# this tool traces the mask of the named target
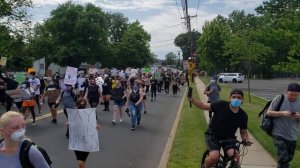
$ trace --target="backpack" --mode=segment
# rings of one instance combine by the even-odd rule
[[[74,94],[73,89],[70,93],[70,94],[74,101],[75,103],[77,100],[77,96]],[[62,98],[65,92],[64,89],[61,93],[60,97],[61,95],[61,99]]]
[[[270,136],[272,136],[273,126],[273,119],[274,117],[269,116],[268,117],[267,112],[272,101],[273,100],[269,101],[268,101],[263,109],[258,115],[258,117],[261,117],[262,115],[261,121],[260,128]],[[275,110],[275,111],[279,111],[283,102],[284,98],[284,95],[281,95],[280,100]]]
[[[30,163],[29,156],[29,152],[31,145],[34,145],[39,151],[43,156],[45,160],[49,166],[50,168],[52,163],[52,162],[46,150],[41,147],[35,145],[35,143],[28,140],[24,140],[22,143],[20,150],[20,154],[19,156],[21,164],[23,168],[34,168],[32,164]],[[1,141],[0,139],[0,143],[4,140],[2,139]]]

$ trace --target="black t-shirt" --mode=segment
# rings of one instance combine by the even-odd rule
[[[156,90],[157,89],[157,85],[158,81],[154,78],[150,80],[151,88],[151,90]]]
[[[209,129],[213,135],[214,135],[221,139],[234,138],[236,132],[238,128],[243,129],[247,129],[248,116],[247,115],[244,110],[240,108],[238,112],[234,113],[230,108],[229,102],[221,100],[211,104],[211,109],[214,113],[212,120],[209,126]]]
[[[112,99],[115,100],[119,100],[123,99],[124,93],[124,88],[122,87],[117,87],[119,88],[115,87],[117,88],[112,89]]]

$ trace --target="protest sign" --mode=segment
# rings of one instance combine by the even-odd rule
[[[79,78],[77,79],[78,89],[80,91],[84,91],[84,84],[85,78]]]
[[[13,99],[20,99],[22,100],[31,99],[31,96],[28,94],[27,94],[25,90],[21,89],[18,89],[14,90],[8,90],[4,92]]]
[[[19,72],[17,72],[16,75],[15,80],[20,84],[24,82],[26,77],[23,73]]]
[[[99,143],[98,132],[96,128],[97,123],[96,122],[96,108],[90,108],[86,109],[67,109],[69,126],[69,150],[75,150],[89,152],[94,152],[99,151]]]
[[[5,66],[7,61],[7,57],[1,57],[0,64],[1,65]]]
[[[61,92],[61,90],[60,89],[56,89],[52,90],[48,89],[50,90],[47,90],[48,103],[55,103]]]
[[[78,68],[70,67],[68,65],[66,72],[64,80],[64,84],[75,85],[77,81],[77,74]]]

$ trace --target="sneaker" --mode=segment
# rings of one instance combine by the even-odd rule
[[[116,124],[115,120],[112,120],[112,124],[115,125]]]
[[[135,129],[134,125],[133,127],[132,125],[131,130],[134,131]]]
[[[36,122],[32,122],[32,125],[36,125]]]
[[[138,128],[140,126],[140,122],[138,122],[137,125]]]
[[[55,119],[54,119],[50,122],[53,124],[57,124],[57,120]]]
[[[122,123],[124,121],[121,119],[120,118],[119,123]]]
[[[146,110],[145,112],[144,110],[144,114],[147,114]]]
[[[151,102],[153,102],[153,99],[151,99]]]

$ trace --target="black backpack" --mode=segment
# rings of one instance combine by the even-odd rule
[[[20,150],[20,154],[19,156],[21,164],[23,168],[34,168],[34,166],[30,163],[29,156],[29,152],[31,145],[34,145],[39,151],[43,156],[46,162],[48,163],[49,167],[51,167],[52,162],[48,154],[45,149],[41,148],[43,147],[36,146],[34,142],[28,140],[24,140],[22,143]],[[0,139],[0,143],[4,140],[2,139],[1,141]]]
[[[263,109],[258,115],[258,117],[261,117],[261,121],[260,128],[270,136],[272,136],[273,126],[273,118],[275,118],[267,115],[267,112],[272,101],[273,100],[269,101],[268,101]],[[284,95],[281,95],[280,100],[275,110],[275,111],[279,111],[283,102],[284,98]]]

